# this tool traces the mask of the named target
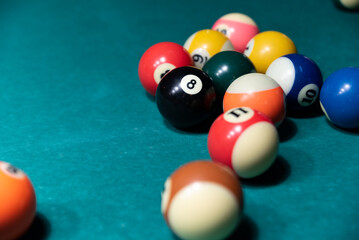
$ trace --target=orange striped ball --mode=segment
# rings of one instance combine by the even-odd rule
[[[233,81],[231,85],[227,89],[223,101],[223,108],[224,112],[237,107],[249,107],[261,112],[270,118],[277,126],[283,121],[286,112],[285,95],[280,85],[267,75],[260,73],[250,73],[242,76]]]

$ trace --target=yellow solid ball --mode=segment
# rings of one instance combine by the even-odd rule
[[[246,49],[243,53],[252,61],[258,73],[265,73],[270,64],[276,59],[284,55],[288,54],[297,53],[296,47],[291,39],[283,33],[275,31],[266,31],[258,34],[251,39],[248,43]]]

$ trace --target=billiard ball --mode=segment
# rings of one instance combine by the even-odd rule
[[[212,80],[217,94],[219,99],[223,99],[226,90],[231,83],[237,78],[245,74],[254,72],[256,71],[251,61],[243,54],[239,52],[235,51],[224,51],[216,54],[210,59],[207,62],[202,69]]]
[[[266,31],[257,34],[249,41],[244,52],[245,55],[249,57],[249,58],[253,63],[258,73],[265,73],[268,67],[273,61],[281,56],[297,52],[296,47],[291,39],[283,33],[275,31]]]
[[[332,73],[324,82],[320,92],[320,104],[322,109],[329,121],[335,125],[345,129],[352,129],[359,128],[359,67],[347,67],[338,70]]]
[[[359,10],[359,0],[333,0],[334,3],[337,8],[350,11],[355,11]]]
[[[206,74],[201,70],[195,67],[180,67],[172,70],[164,76],[158,86],[155,98],[158,109],[162,116],[175,127],[183,129],[192,127],[204,121],[215,113],[218,106],[216,102],[216,93],[212,81],[207,74]]]
[[[160,42],[148,48],[142,56],[139,63],[138,70],[139,78],[141,83],[145,90],[153,96],[155,96],[155,94],[158,84],[164,75],[169,71],[177,67],[188,66],[193,66],[193,62],[191,57],[186,49],[182,46],[176,43],[170,42]]]
[[[257,25],[252,18],[244,14],[240,13],[230,13],[221,17],[216,21],[212,27],[212,29],[221,32],[227,36],[232,43],[236,51],[243,53],[249,40],[257,34],[259,33],[259,29]]]
[[[223,239],[231,234],[239,223],[243,207],[243,197],[241,185],[237,177],[233,171],[225,165],[203,160],[196,160],[183,165],[173,172],[167,179],[165,183],[165,188],[162,194],[161,211],[167,224],[174,233],[182,239]]]
[[[267,170],[276,159],[279,145],[279,139],[277,131],[271,120],[266,116],[260,112],[247,107],[232,108],[219,116],[213,123],[209,131],[207,143],[208,143],[208,149],[211,159],[215,162],[223,163],[231,168],[242,178],[252,178],[258,176]]]
[[[34,189],[29,179],[23,171],[6,162],[0,161],[0,239],[5,240],[9,240],[16,239],[23,235],[30,226],[35,216],[36,210],[36,199]]]
[[[223,111],[225,112],[236,107],[249,107],[261,112],[267,116],[278,126],[284,119],[286,112],[285,94],[279,84],[270,77],[261,73],[250,73],[242,76],[233,81],[226,91],[223,100]]]
[[[287,111],[297,111],[305,109],[314,103],[319,95],[320,89],[323,83],[323,78],[320,69],[314,61],[304,55],[296,54],[289,54],[274,60],[268,68],[266,74],[276,81],[282,88],[286,96],[286,105]]]
[[[203,66],[212,56],[221,51],[230,50],[235,50],[230,40],[223,34],[217,31],[209,29],[204,29],[206,30],[201,30],[194,33],[186,40],[184,46],[190,54],[194,62],[194,65],[199,68],[202,68]]]

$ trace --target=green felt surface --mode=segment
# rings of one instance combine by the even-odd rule
[[[211,27],[217,18],[229,12],[241,12],[253,17],[261,31],[276,30],[287,34],[295,43],[299,53],[304,54],[316,61],[325,76],[342,67],[359,65],[359,14],[336,9],[331,1],[319,0],[287,1],[283,0],[263,1],[155,1],[75,0],[31,1],[5,0],[0,2],[0,158],[24,170],[30,177],[36,190],[38,205],[36,219],[25,239],[175,239],[160,214],[160,194],[165,180],[170,173],[182,164],[192,160],[209,158],[206,142],[207,134],[177,131],[167,124],[160,115],[152,98],[146,94],[138,79],[137,68],[140,57],[146,49],[157,42],[170,41],[182,44],[195,31]],[[358,188],[359,158],[359,132],[345,132],[331,126],[320,113],[303,117],[288,117],[280,128],[281,140],[277,162],[264,177],[243,183],[245,200],[244,219],[232,239],[359,239],[359,192]]]

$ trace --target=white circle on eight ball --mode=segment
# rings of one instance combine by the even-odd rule
[[[198,93],[202,90],[202,83],[201,79],[197,76],[192,74],[190,74],[183,77],[180,83],[180,86],[184,92],[190,95],[194,95]]]
[[[315,84],[309,84],[305,86],[304,86],[299,93],[298,96],[297,100],[299,104],[303,107],[306,107],[310,105],[315,101],[318,96],[319,91],[319,87]]]

